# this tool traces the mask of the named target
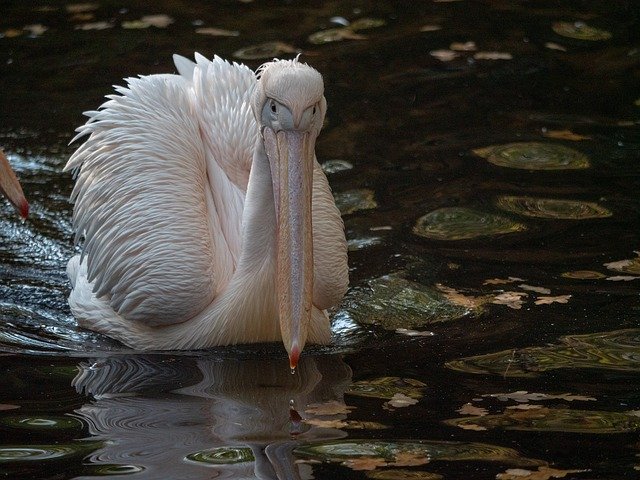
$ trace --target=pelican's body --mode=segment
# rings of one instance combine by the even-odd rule
[[[305,342],[329,343],[330,327],[326,309],[340,301],[348,285],[347,259],[343,225],[325,177],[313,152],[325,109],[321,76],[314,69],[296,61],[274,61],[262,67],[257,76],[244,65],[230,64],[217,57],[210,61],[196,54],[196,63],[174,56],[179,73],[128,79],[128,88],[120,87],[98,111],[88,113],[90,119],[78,132],[89,137],[68,161],[66,169],[80,169],[72,197],[76,201],[73,220],[77,236],[85,239],[82,253],[69,261],[68,272],[73,288],[68,302],[81,325],[103,333],[137,349],[188,349],[230,344],[283,340],[294,366]]]

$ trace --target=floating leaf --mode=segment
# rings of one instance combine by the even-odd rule
[[[145,29],[151,27],[151,24],[148,23],[141,20],[135,20],[131,21],[123,21],[120,26],[124,29],[132,30],[139,29]]]
[[[600,272],[584,270],[577,271],[571,271],[562,273],[562,277],[567,278],[574,279],[589,280],[593,280],[605,278],[606,276]]]
[[[617,371],[640,372],[640,329],[629,329],[608,332],[580,335],[571,335],[560,338],[560,344],[542,347],[532,347],[514,350],[506,350],[494,353],[460,359],[446,363],[447,368],[465,372],[485,374],[489,373],[505,376],[534,376],[543,371],[565,368],[573,369],[584,368],[592,368]]]
[[[405,397],[416,400],[422,398],[425,389],[427,385],[417,380],[408,378],[392,377],[382,377],[371,380],[365,380],[354,382],[346,391],[347,394],[356,396],[392,400],[396,395],[401,394]]]
[[[417,404],[418,400],[408,396],[402,393],[395,393],[389,401],[384,404],[384,407],[401,408]]]
[[[574,395],[569,393],[561,394],[532,393],[525,391],[517,391],[508,393],[485,394],[481,396],[487,398],[496,398],[502,401],[513,400],[517,402],[526,403],[530,401],[539,401],[560,399],[568,401],[596,401],[596,398],[579,395]]]
[[[438,283],[436,284],[436,288],[443,293],[446,298],[453,303],[462,307],[475,311],[480,311],[485,304],[492,298],[488,296],[476,296],[466,295],[460,292],[455,289]]]
[[[612,216],[611,212],[605,208],[593,202],[585,202],[569,200],[548,199],[523,196],[515,196],[505,195],[497,198],[496,205],[500,208],[507,211],[529,217],[551,219],[576,220],[603,218]]]
[[[507,291],[500,294],[496,295],[492,302],[494,304],[505,305],[513,309],[521,309],[525,299],[529,294],[522,292]]]
[[[494,414],[481,417],[468,417],[445,420],[445,424],[464,428],[465,424],[484,427],[488,429],[497,428],[508,430],[549,432],[547,431],[598,434],[605,434],[631,432],[640,429],[640,419],[626,413],[616,412],[554,408],[544,408],[525,410],[517,410],[509,409],[501,414]]]
[[[547,130],[543,131],[543,136],[550,138],[562,140],[577,141],[588,140],[592,138],[592,137],[580,135],[573,132],[565,129],[566,130]]]
[[[23,30],[10,28],[4,31],[0,36],[6,38],[14,38],[19,36],[23,34],[24,32]]]
[[[32,25],[27,25],[22,28],[27,31],[28,31],[31,36],[34,37],[40,36],[45,33],[48,29],[49,28],[41,24],[30,24]]]
[[[462,207],[447,207],[433,211],[419,218],[413,229],[413,233],[422,237],[435,240],[464,240],[473,239],[478,237],[499,235],[527,230],[526,226],[503,216]]]
[[[155,15],[147,15],[142,17],[141,20],[143,22],[157,28],[166,28],[175,22],[173,18],[167,15],[163,14],[157,14]]]
[[[377,203],[375,200],[375,195],[373,191],[369,189],[354,189],[346,191],[334,193],[335,202],[342,215],[346,215],[354,213],[358,211],[377,208]]]
[[[435,473],[404,469],[386,469],[384,470],[379,470],[368,472],[366,473],[367,478],[375,480],[440,480],[444,478],[443,476]]]
[[[98,22],[93,22],[81,24],[74,27],[77,30],[89,31],[92,30],[103,30],[113,28],[114,24],[104,21],[100,21]]]
[[[537,471],[532,471],[524,469],[508,469],[503,473],[496,474],[496,480],[547,480],[551,478],[564,478],[567,474],[586,472],[590,470],[560,470],[544,466],[540,466]]]
[[[582,169],[589,168],[590,164],[588,157],[580,152],[562,145],[536,142],[520,142],[486,147],[473,150],[476,155],[486,159],[494,165],[511,168],[535,170],[551,170]]]
[[[305,410],[307,414],[319,416],[330,415],[334,415],[349,414],[355,407],[348,406],[342,402],[334,400],[323,403],[318,403],[309,405]]]
[[[463,415],[478,416],[484,416],[488,414],[487,409],[480,407],[475,406],[471,403],[467,403],[457,410],[457,412]]]
[[[628,276],[612,276],[605,279],[608,281],[632,281],[638,279],[640,279],[640,277]]]
[[[273,42],[268,42],[248,47],[243,48],[234,52],[233,56],[240,59],[247,60],[267,59],[271,59],[279,56],[285,54],[298,53],[297,49],[291,45],[278,41]]]
[[[432,32],[441,30],[443,28],[439,25],[433,25],[427,24],[429,25],[425,25],[420,28],[420,32]]]
[[[511,53],[505,52],[486,52],[478,52],[474,54],[474,59],[479,60],[511,60],[513,57]]]
[[[477,50],[477,47],[474,41],[468,41],[466,42],[454,42],[450,45],[449,49],[451,50],[458,51],[473,51]]]
[[[251,447],[240,447],[230,446],[228,447],[219,447],[192,453],[187,455],[186,459],[194,462],[217,465],[225,465],[255,461]]]
[[[65,7],[66,12],[71,14],[84,13],[94,11],[100,9],[100,4],[96,3],[76,3],[72,4],[67,4]]]
[[[502,279],[496,278],[492,279],[488,279],[483,282],[483,285],[499,285],[512,283],[517,282],[524,281],[523,279],[516,277],[509,277],[506,279]]]
[[[199,28],[194,31],[198,34],[212,36],[235,37],[240,35],[240,31],[235,31],[218,28],[212,27],[202,27],[204,28]]]
[[[343,465],[357,471],[368,470],[374,470],[381,466],[385,466],[388,464],[384,459],[375,457],[362,457],[358,458],[348,459],[342,462]]]
[[[460,54],[452,50],[444,49],[440,49],[438,50],[434,50],[429,52],[431,56],[432,56],[443,62],[451,61],[460,56]]]
[[[636,258],[613,262],[603,264],[608,269],[630,274],[640,275],[640,256],[637,256]],[[633,252],[637,254],[635,255],[640,255],[640,252]]]
[[[381,27],[381,26],[385,26],[387,22],[385,20],[377,18],[370,18],[366,17],[354,21],[347,27],[354,31],[359,31],[364,30]]]
[[[554,50],[565,52],[568,50],[563,46],[559,44],[552,42],[547,42],[546,44],[545,42],[545,47],[549,49]]]
[[[547,288],[543,287],[533,286],[525,284],[521,284],[517,286],[524,290],[531,291],[536,293],[545,294],[550,294],[551,290]]]
[[[542,305],[555,303],[559,303],[566,304],[573,295],[569,295],[549,296],[541,296],[536,299],[534,303],[537,305]]]
[[[580,21],[574,22],[555,22],[552,26],[553,31],[557,34],[566,37],[581,40],[596,41],[609,40],[612,36],[610,32],[590,26]]]
[[[492,461],[525,467],[544,465],[542,461],[523,457],[515,450],[508,448],[489,444],[477,443],[438,441],[392,441],[357,439],[350,439],[339,441],[332,441],[301,446],[294,449],[294,455],[303,459],[346,464],[350,461],[362,459],[364,465],[371,461],[370,465],[376,464],[376,466],[397,465],[399,461],[405,464],[411,460],[414,464],[419,461],[424,463],[434,461]]]
[[[335,28],[319,31],[312,34],[308,37],[308,41],[313,44],[317,45],[336,42],[346,40],[366,40],[367,37],[363,35],[355,33],[354,31],[347,27],[348,28]]]

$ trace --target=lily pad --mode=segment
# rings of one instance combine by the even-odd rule
[[[552,170],[585,169],[590,167],[590,162],[586,155],[578,151],[562,145],[537,142],[519,142],[485,147],[472,150],[477,155],[486,159],[494,165],[511,168],[534,170]]]
[[[251,462],[255,460],[251,448],[247,447],[231,447],[219,447],[192,453],[187,455],[186,459],[194,462],[218,465]]]
[[[533,466],[544,465],[542,461],[523,457],[515,450],[499,446],[481,443],[437,441],[407,441],[399,440],[393,441],[358,439],[334,441],[301,446],[295,449],[293,454],[298,457],[304,459],[328,462],[343,463],[356,459],[380,459],[379,466],[392,465],[404,457],[420,458],[430,461],[492,461],[521,466]]]
[[[233,53],[234,57],[244,60],[271,59],[279,56],[285,54],[298,53],[297,49],[291,45],[281,42],[276,41],[274,42],[268,42],[257,45],[246,47],[238,50]]]
[[[612,37],[611,33],[605,30],[592,27],[580,21],[574,22],[555,22],[552,27],[553,31],[557,34],[566,37],[580,40],[595,41],[601,41],[610,39]]]
[[[415,379],[395,377],[382,377],[370,380],[364,380],[355,382],[347,389],[345,393],[356,396],[390,400],[399,393],[416,400],[422,398],[425,389],[427,385]]]
[[[353,288],[349,293],[346,300],[346,311],[357,323],[378,325],[386,329],[394,331],[400,328],[408,328],[413,329],[423,325],[459,319],[471,314],[479,314],[481,310],[456,304],[440,291],[435,288],[407,280],[395,274],[393,274],[366,281],[366,285]]]
[[[526,226],[504,216],[462,207],[447,207],[433,211],[419,218],[413,229],[413,233],[422,237],[435,240],[465,240],[480,237],[498,235],[517,232],[526,230]]]
[[[612,216],[611,212],[605,208],[593,202],[585,202],[569,200],[549,199],[524,196],[510,196],[507,195],[498,197],[496,201],[497,207],[507,211],[529,217],[551,219],[559,219],[574,220],[604,218]]]
[[[623,412],[615,412],[541,407],[533,409],[507,409],[504,413],[488,415],[479,417],[469,417],[457,418],[444,421],[445,424],[465,428],[470,427],[475,430],[479,427],[484,429],[501,428],[505,430],[584,433],[597,434],[605,434],[631,432],[640,429],[640,418]]]
[[[640,329],[628,329],[608,332],[580,335],[571,335],[560,338],[560,344],[542,347],[531,347],[514,350],[513,349],[446,362],[448,368],[469,373],[490,374],[513,377],[533,377],[544,371],[566,368],[572,369],[587,368],[632,372],[640,372]]]

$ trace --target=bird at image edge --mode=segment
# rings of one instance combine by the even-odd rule
[[[0,193],[6,197],[20,215],[23,218],[27,218],[29,211],[29,205],[24,195],[18,179],[3,151],[0,148]]]
[[[116,339],[133,348],[144,350],[190,349],[244,343],[283,341],[294,369],[306,342],[324,344],[331,341],[330,323],[326,309],[340,302],[348,286],[347,250],[343,223],[325,176],[315,157],[315,145],[326,111],[323,79],[316,70],[297,60],[275,60],[260,67],[255,73],[246,66],[196,54],[194,62],[174,54],[178,74],[159,74],[131,78],[96,111],[86,112],[89,119],[74,138],[88,137],[70,158],[64,170],[75,170],[73,223],[77,241],[83,240],[81,253],[70,260],[67,269],[72,288],[68,304],[81,325]]]

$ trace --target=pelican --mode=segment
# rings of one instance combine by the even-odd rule
[[[5,196],[23,218],[27,218],[29,210],[29,205],[24,196],[22,188],[3,151],[0,148],[0,193]]]
[[[340,301],[348,286],[347,250],[342,219],[333,199],[328,182],[315,157],[315,143],[326,113],[323,78],[316,70],[297,59],[269,61],[254,72],[246,66],[195,54],[195,62],[174,54],[178,74],[158,74],[126,79],[127,87],[118,87],[99,110],[84,113],[90,118],[74,139],[88,137],[70,158],[64,169],[76,171],[76,182],[70,199],[74,202],[73,223],[77,241],[84,239],[82,252],[70,260],[67,269],[72,287],[68,302],[80,325],[107,335],[139,350],[177,350],[243,343],[283,341],[294,369],[306,342],[324,344],[331,341],[330,322],[326,310]]]

